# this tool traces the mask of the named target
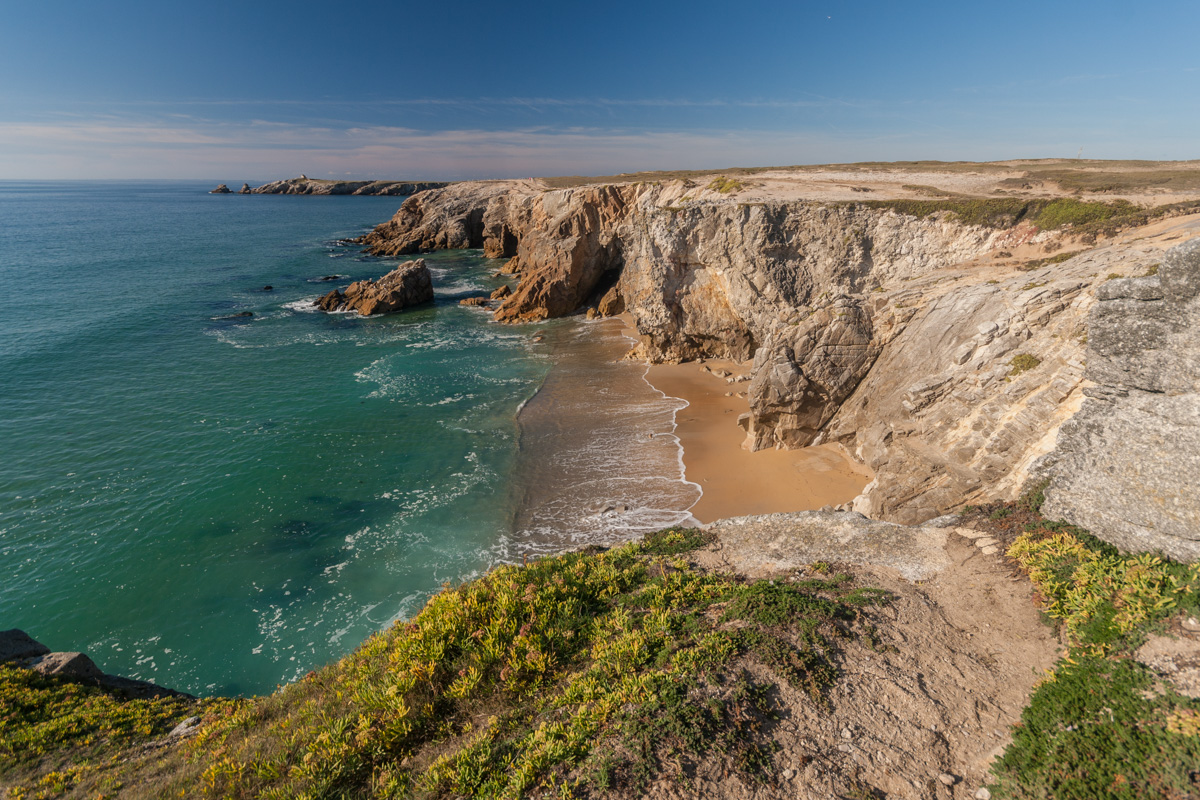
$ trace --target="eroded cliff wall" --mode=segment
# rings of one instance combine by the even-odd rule
[[[1130,551],[1159,551],[1180,561],[1200,560],[1200,497],[1196,490],[1200,464],[1200,239],[1169,250],[1155,274],[1109,281],[1098,287],[1098,301],[1090,313],[1086,376],[1089,381],[1081,411],[1062,427],[1057,449],[1037,467],[1051,481],[1046,490],[1045,513],[1092,530],[1110,542]]]
[[[841,441],[877,475],[854,507],[875,518],[915,524],[967,502],[1015,497],[1035,460],[1052,448],[1058,428],[1082,403],[1085,321],[1097,287],[1115,270],[1134,275],[1161,257],[1156,245],[1111,242],[1055,264],[1001,258],[1012,250],[1055,251],[1058,235],[1021,224],[1004,229],[962,224],[946,213],[917,217],[865,203],[793,201],[744,202],[686,182],[598,185],[551,190],[531,180],[456,185],[415,196],[363,242],[378,255],[400,255],[438,248],[482,247],[489,256],[506,258],[521,282],[495,313],[498,321],[519,322],[562,316],[594,302],[613,282],[641,338],[634,354],[652,361],[678,361],[710,356],[752,361],[747,447],[797,447],[824,441]]]

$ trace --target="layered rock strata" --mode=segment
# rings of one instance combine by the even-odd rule
[[[510,259],[503,271],[519,275],[521,281],[495,312],[498,321],[522,322],[569,314],[587,305],[595,313],[630,313],[640,340],[633,354],[654,362],[713,357],[752,359],[747,445],[753,449],[840,441],[877,476],[855,503],[855,510],[879,519],[915,524],[973,500],[1011,499],[1025,482],[1032,462],[1052,448],[1056,429],[1077,410],[1082,399],[1084,323],[1097,286],[1114,269],[1128,275],[1160,258],[1157,245],[1108,242],[1067,260],[1034,258],[1060,249],[1062,236],[1023,223],[1004,230],[963,224],[946,211],[919,218],[867,203],[759,200],[750,203],[686,181],[597,185],[551,190],[531,180],[457,184],[407,200],[394,217],[362,240],[371,254],[393,256],[444,248],[482,248],[487,256]]]
[[[1154,275],[1108,280],[1097,289],[1098,301],[1089,316],[1086,377],[1091,382],[1080,412],[1063,426],[1056,449],[1038,468],[1051,481],[1045,492],[1044,514],[1085,527],[1126,551],[1159,551],[1180,561],[1200,560],[1200,496],[1196,489],[1196,477],[1200,472],[1200,238],[1168,251]]]
[[[343,291],[335,289],[313,303],[323,311],[355,311],[364,316],[394,312],[412,306],[430,302],[434,299],[431,274],[423,258],[404,263],[384,276],[374,281],[365,280],[352,283]]]

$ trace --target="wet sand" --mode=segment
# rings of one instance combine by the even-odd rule
[[[739,416],[749,411],[748,401],[736,393],[745,393],[748,383],[730,383],[705,369],[730,371],[733,376],[748,375],[750,365],[709,359],[705,364],[651,365],[645,379],[665,394],[685,400],[689,406],[677,412],[675,433],[682,445],[686,479],[699,485],[704,493],[690,513],[705,525],[717,519],[746,515],[811,510],[852,500],[870,480],[870,470],[853,462],[838,445],[824,445],[796,450],[766,450],[751,452],[742,448],[746,432],[736,424]]]

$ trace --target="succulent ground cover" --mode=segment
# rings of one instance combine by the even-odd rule
[[[579,552],[498,569],[462,586],[444,588],[415,618],[370,638],[353,654],[268,697],[225,703],[209,714],[199,734],[170,754],[170,778],[143,786],[126,775],[122,796],[157,795],[274,798],[587,796],[611,791],[636,792],[663,773],[675,773],[685,783],[688,761],[718,753],[731,771],[765,780],[777,745],[759,729],[773,714],[769,688],[743,668],[754,662],[803,692],[819,707],[837,674],[829,658],[841,639],[856,634],[860,609],[887,602],[885,593],[855,585],[844,573],[795,583],[743,580],[694,568],[684,556],[705,541],[699,531],[670,529],[625,546],[602,552]],[[16,797],[57,796],[49,782],[17,788]],[[143,732],[158,731],[176,717],[151,714]]]
[[[1151,554],[1126,555],[1080,528],[1040,518],[1040,493],[1035,490],[1019,504],[997,504],[974,511],[1018,535],[1006,552],[1039,590],[1041,607],[1051,623],[1062,627],[1069,651],[1035,691],[1013,732],[1013,741],[992,768],[996,780],[991,789],[993,798],[1053,798],[1064,800],[1107,798],[1184,798],[1200,796],[1200,699],[1184,696],[1133,656],[1148,636],[1164,631],[1170,619],[1200,613],[1200,565],[1176,563]]]

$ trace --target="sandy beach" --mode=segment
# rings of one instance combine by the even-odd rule
[[[689,405],[678,413],[676,434],[681,442],[687,479],[700,485],[704,494],[690,512],[703,524],[727,517],[818,509],[824,505],[846,503],[855,497],[871,478],[868,470],[849,459],[837,445],[824,445],[796,450],[767,450],[752,452],[741,448],[746,434],[737,424],[738,417],[750,409],[744,395],[747,383],[731,383],[714,373],[729,372],[732,376],[747,375],[751,365],[710,359],[703,364],[693,363],[651,366],[646,378],[653,386],[668,395],[684,399]]]

